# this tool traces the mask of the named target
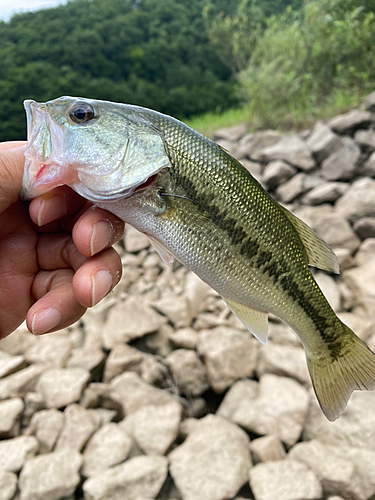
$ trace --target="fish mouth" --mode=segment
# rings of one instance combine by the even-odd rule
[[[25,152],[25,163],[22,183],[19,195],[20,199],[26,200],[30,200],[49,191],[54,188],[61,185],[74,183],[78,178],[77,172],[73,169],[69,169],[66,164],[64,155],[65,145],[65,136],[64,129],[51,120],[45,103],[38,103],[32,100],[25,100],[24,104],[27,120],[27,135],[28,141]],[[54,137],[53,144],[51,138],[52,132]]]

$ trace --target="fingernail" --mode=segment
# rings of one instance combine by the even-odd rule
[[[58,325],[62,320],[61,314],[57,310],[53,308],[48,308],[36,313],[33,316],[31,327],[32,333],[36,335],[42,334],[50,330]]]
[[[52,195],[48,193],[43,200],[38,213],[37,220],[39,226],[44,225],[65,215],[67,211],[67,209],[65,197],[57,195]]]
[[[112,231],[113,230],[112,225],[108,222],[103,220],[98,222],[93,225],[93,228],[90,243],[90,250],[92,256],[99,252],[105,248],[111,243]]]
[[[112,286],[112,277],[110,273],[106,270],[101,270],[91,276],[92,282],[92,306],[96,305],[101,299],[105,297],[110,290]]]

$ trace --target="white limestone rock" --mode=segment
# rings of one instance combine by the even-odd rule
[[[355,174],[360,156],[361,155],[359,146],[349,137],[345,137],[342,139],[343,145],[321,163],[321,174],[327,181],[347,180],[351,179]]]
[[[20,500],[57,500],[70,497],[75,491],[80,481],[79,470],[82,463],[82,457],[77,451],[66,449],[58,452],[48,453],[38,456],[28,461],[22,469],[19,480],[20,496]]]
[[[314,472],[302,463],[294,460],[284,460],[280,461],[274,461],[258,464],[250,470],[250,484],[255,500],[318,500],[322,498],[322,488]]]
[[[327,182],[317,186],[310,190],[302,199],[303,203],[310,205],[319,205],[325,203],[330,203],[334,202],[346,192],[349,187],[349,183],[341,182]]]
[[[367,263],[359,267],[355,267],[344,271],[342,276],[345,284],[352,293],[355,305],[358,306],[368,314],[370,318],[375,319],[375,260],[369,260]]]
[[[91,438],[84,451],[83,458],[84,459],[82,473],[85,477],[89,477],[101,472],[106,469],[122,462],[127,458],[131,449],[133,442],[130,436],[122,429],[120,425],[113,423],[107,423],[96,432]]]
[[[304,440],[320,439],[325,445],[356,447],[375,452],[375,428],[374,424],[375,404],[375,392],[371,391],[354,391],[349,400],[347,408],[340,417],[340,418],[333,422],[329,422],[324,416],[314,396],[311,397],[308,414],[306,418],[303,435]]]
[[[164,483],[167,476],[168,468],[168,461],[166,457],[158,456],[138,456],[129,459],[122,464],[113,467],[95,475],[86,480],[83,485],[84,496],[85,500],[143,500],[155,498],[158,494]]]
[[[115,377],[129,370],[139,372],[141,363],[143,359],[143,353],[133,347],[123,343],[121,343],[113,347],[108,356],[105,365],[103,380],[106,383],[110,382]]]
[[[0,500],[11,500],[13,499],[17,489],[17,484],[18,480],[16,474],[12,473],[13,472],[0,471]]]
[[[102,349],[93,347],[91,348],[83,347],[73,349],[73,350],[66,364],[67,368],[83,368],[89,372],[93,372],[96,368],[100,366],[104,360],[105,356]]]
[[[173,351],[166,357],[166,362],[171,371],[173,379],[180,391],[188,396],[199,396],[209,388],[207,377],[207,372],[205,367],[198,357],[195,351],[187,349],[178,349]]]
[[[62,368],[65,366],[68,359],[73,348],[73,345],[68,334],[65,332],[54,332],[54,333],[42,335],[36,337],[36,342],[26,350],[24,356],[28,363],[41,363],[46,364],[52,367]]]
[[[183,329],[174,330],[170,333],[169,338],[172,343],[178,348],[191,349],[195,349],[197,345],[199,337],[198,336],[198,332],[192,328],[181,328]]]
[[[268,162],[272,160],[283,160],[304,171],[310,171],[316,166],[311,151],[305,141],[304,141],[297,135],[293,135],[291,136],[285,136],[275,144],[264,148],[260,151],[259,151],[254,159],[256,159],[264,162]]]
[[[109,388],[109,394],[114,400],[120,403],[126,416],[135,412],[139,409],[147,405],[163,405],[174,401],[177,399],[165,390],[159,389],[154,387],[143,380],[135,373],[131,372],[125,372],[125,373],[114,378],[111,382]]]
[[[38,450],[38,442],[36,438],[31,436],[20,436],[15,438],[6,440],[0,441],[0,470],[12,472],[17,472],[21,470],[26,461],[35,455]]]
[[[328,214],[323,218],[313,224],[313,228],[334,251],[337,248],[346,248],[352,253],[359,247],[360,241],[345,218],[341,215],[337,213],[331,213],[333,214]]]
[[[313,129],[306,142],[308,146],[314,155],[318,163],[320,163],[326,158],[335,152],[342,144],[342,139],[331,130],[324,122],[318,121],[315,125]]]
[[[41,374],[46,368],[44,365],[31,365],[26,368],[10,375],[0,380],[0,400],[17,397],[23,397],[30,391],[34,389],[37,381]]]
[[[222,500],[226,498],[232,498],[239,490],[247,480],[251,463],[249,448],[249,439],[245,432],[229,422],[215,415],[208,415],[197,422],[195,426],[183,444],[174,449],[170,455],[170,472],[175,483],[181,493],[183,500]]]
[[[308,409],[309,397],[306,389],[292,379],[266,374],[261,377],[259,384],[250,380],[242,380],[235,383],[227,393],[216,414],[260,435],[272,434],[278,436],[286,445],[291,446],[297,442],[300,436]]]
[[[189,302],[187,298],[183,295],[177,295],[172,292],[163,295],[162,297],[153,304],[155,308],[169,319],[175,328],[182,328],[190,326],[192,322],[193,317]]]
[[[129,342],[146,334],[157,331],[166,321],[165,317],[161,316],[151,307],[149,302],[142,296],[130,296],[127,300],[118,302],[109,311],[107,320],[103,327],[103,344],[106,349],[110,349],[115,345],[119,343]]]
[[[310,378],[306,362],[306,358],[304,350],[302,347],[298,347],[269,343],[265,346],[261,346],[259,356],[257,367],[257,372],[259,377],[266,373],[270,373],[281,376],[294,378],[299,382],[303,384],[310,384]]]
[[[336,116],[329,121],[328,124],[333,130],[341,134],[349,134],[355,131],[360,128],[367,128],[370,124],[372,120],[372,116],[370,112],[357,109],[355,109],[347,113]]]
[[[223,139],[231,142],[235,142],[239,140],[243,137],[246,132],[247,128],[247,124],[240,124],[230,127],[222,128],[214,132],[214,141],[218,141]]]
[[[19,433],[20,429],[20,418],[22,413],[24,409],[24,404],[21,398],[13,398],[5,401],[0,401],[0,439],[16,437]]]
[[[89,380],[90,376],[89,372],[81,368],[57,369],[46,370],[40,377],[37,385],[37,389],[42,395],[46,404],[47,408],[60,408],[78,401],[80,398]]]
[[[285,449],[282,443],[278,437],[274,435],[268,435],[256,439],[251,441],[250,447],[255,463],[282,460],[286,455]]]
[[[81,451],[97,428],[97,423],[92,414],[88,410],[77,404],[73,404],[66,407],[64,413],[64,422],[56,444],[55,450],[60,450],[65,448],[73,449],[77,451]]]
[[[146,236],[129,225],[126,225],[125,233],[124,234],[124,238],[125,248],[127,252],[136,253],[142,250],[147,249],[150,245],[150,241]]]
[[[321,271],[317,271],[314,277],[316,281],[321,289],[328,302],[335,312],[338,312],[341,308],[341,297],[339,288],[335,280],[329,275]]]
[[[251,376],[256,366],[256,362],[259,350],[259,343],[247,330],[246,332],[235,329],[222,326],[209,330],[203,330],[199,332],[198,353],[204,358],[204,362],[206,366],[210,385],[215,392],[221,393],[227,388],[236,380],[245,377]]]
[[[296,168],[281,160],[275,160],[268,163],[265,168],[263,172],[263,179],[269,189],[274,189],[279,185],[284,183],[293,177],[297,172]]]
[[[364,217],[375,217],[375,180],[370,178],[362,178],[353,182],[353,183],[343,196],[338,199],[335,205],[336,210],[338,214],[346,218],[353,223]]]
[[[0,351],[0,378],[5,377],[26,367],[25,357],[21,355],[17,356],[13,356],[4,351]],[[0,345],[1,347],[1,342]]]
[[[119,424],[121,428],[131,435],[141,449],[148,455],[164,455],[175,440],[178,434],[182,411],[182,407],[180,403],[174,402],[158,406],[148,405],[141,408],[127,417]]]
[[[314,471],[323,488],[325,495],[338,495],[355,500],[366,500],[372,496],[375,492],[375,477],[374,473],[375,453],[358,448],[328,446],[317,440],[310,440],[312,441],[299,443],[292,448],[288,454],[288,459],[297,460],[306,464],[310,469]]]
[[[38,439],[39,445],[39,453],[48,453],[52,451],[55,445],[62,428],[64,420],[64,415],[62,412],[55,409],[49,409],[36,412],[32,417],[29,425],[26,431],[26,435],[33,435]]]

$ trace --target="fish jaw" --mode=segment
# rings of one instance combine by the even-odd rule
[[[32,100],[27,100],[24,102],[27,118],[27,129],[28,143],[25,152],[25,164],[21,188],[19,195],[21,199],[30,200],[55,188],[62,185],[73,185],[78,179],[77,171],[66,163],[64,155],[65,147],[65,132],[63,128],[51,120],[44,103],[38,103]],[[53,142],[51,136],[53,133]]]

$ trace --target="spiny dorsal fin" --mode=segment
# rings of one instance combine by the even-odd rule
[[[234,314],[262,344],[266,344],[268,332],[268,313],[260,312],[229,299],[224,299],[228,306]]]
[[[316,232],[300,219],[285,209],[284,209],[291,222],[298,233],[303,244],[304,244],[308,258],[308,264],[314,267],[339,274],[340,272],[338,259],[330,247],[318,236]]]

